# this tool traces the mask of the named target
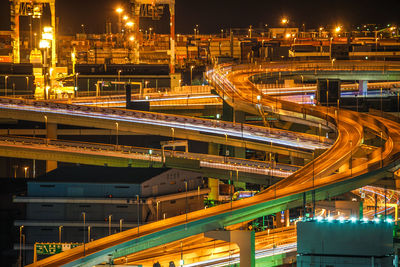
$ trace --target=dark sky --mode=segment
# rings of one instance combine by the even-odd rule
[[[305,23],[307,27],[318,27],[319,25],[336,24],[386,23],[395,23],[400,21],[400,0],[379,1],[361,0],[280,0],[246,0],[242,1],[230,0],[176,0],[176,27],[177,33],[192,33],[194,25],[199,24],[200,32],[205,33],[219,32],[221,28],[232,28],[254,26],[266,24],[277,24],[281,16],[287,16],[293,23],[300,24]],[[80,31],[80,25],[85,23],[88,32],[104,32],[105,24],[107,18],[116,23],[117,17],[114,10],[124,0],[56,0],[56,12],[60,20],[60,31],[65,34]],[[2,15],[0,19],[0,29],[5,30],[9,29],[9,15],[8,0],[0,0],[0,10]],[[145,27],[154,26],[158,32],[165,32],[168,28],[168,23],[162,23],[143,21]]]

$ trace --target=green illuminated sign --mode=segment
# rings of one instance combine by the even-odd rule
[[[82,245],[79,243],[70,244],[68,243],[36,243],[36,251],[37,255],[54,255],[62,252],[76,247]]]

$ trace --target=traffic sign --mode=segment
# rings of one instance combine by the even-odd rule
[[[36,251],[37,255],[54,255],[73,248],[79,246],[83,244],[77,243],[36,243]]]

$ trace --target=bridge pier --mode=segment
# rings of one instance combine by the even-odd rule
[[[46,138],[49,139],[57,139],[57,124],[55,123],[46,123]],[[57,168],[57,161],[48,161],[50,160],[46,161],[46,172],[49,172]]]
[[[359,83],[358,87],[359,95],[364,96],[366,96],[368,93],[368,81],[362,80],[360,80]]]
[[[219,198],[219,179],[217,179],[209,177],[208,180],[208,186],[211,190],[209,194],[208,195],[208,199],[211,200],[218,200]],[[219,153],[219,145],[215,143],[210,143],[212,142],[208,143],[208,154],[213,155],[218,155]]]
[[[239,247],[240,251],[240,267],[255,267],[255,232],[253,231],[235,230],[231,231],[221,230],[219,231],[212,231],[204,233],[204,237],[211,238],[228,242],[236,243]]]

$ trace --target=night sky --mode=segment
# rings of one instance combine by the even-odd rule
[[[291,22],[300,25],[305,22],[307,28],[318,27],[322,25],[332,24],[351,25],[365,23],[395,23],[400,21],[400,0],[395,1],[341,0],[278,0],[274,1],[266,0],[246,0],[242,2],[231,0],[204,0],[200,1],[190,0],[176,0],[176,33],[192,33],[195,24],[199,24],[200,33],[211,33],[220,32],[221,27],[225,29],[243,27],[256,26],[267,24],[276,26],[282,16],[287,16]],[[87,32],[94,33],[104,32],[106,20],[111,20],[116,28],[117,16],[114,10],[123,1],[103,0],[56,0],[56,12],[60,20],[60,32],[64,34],[70,34],[81,30],[80,24],[84,24]],[[0,30],[9,30],[9,15],[8,0],[0,0],[0,8],[2,15],[0,19]],[[168,32],[168,23],[152,22],[144,20],[141,24],[144,28],[153,27],[158,32]]]

